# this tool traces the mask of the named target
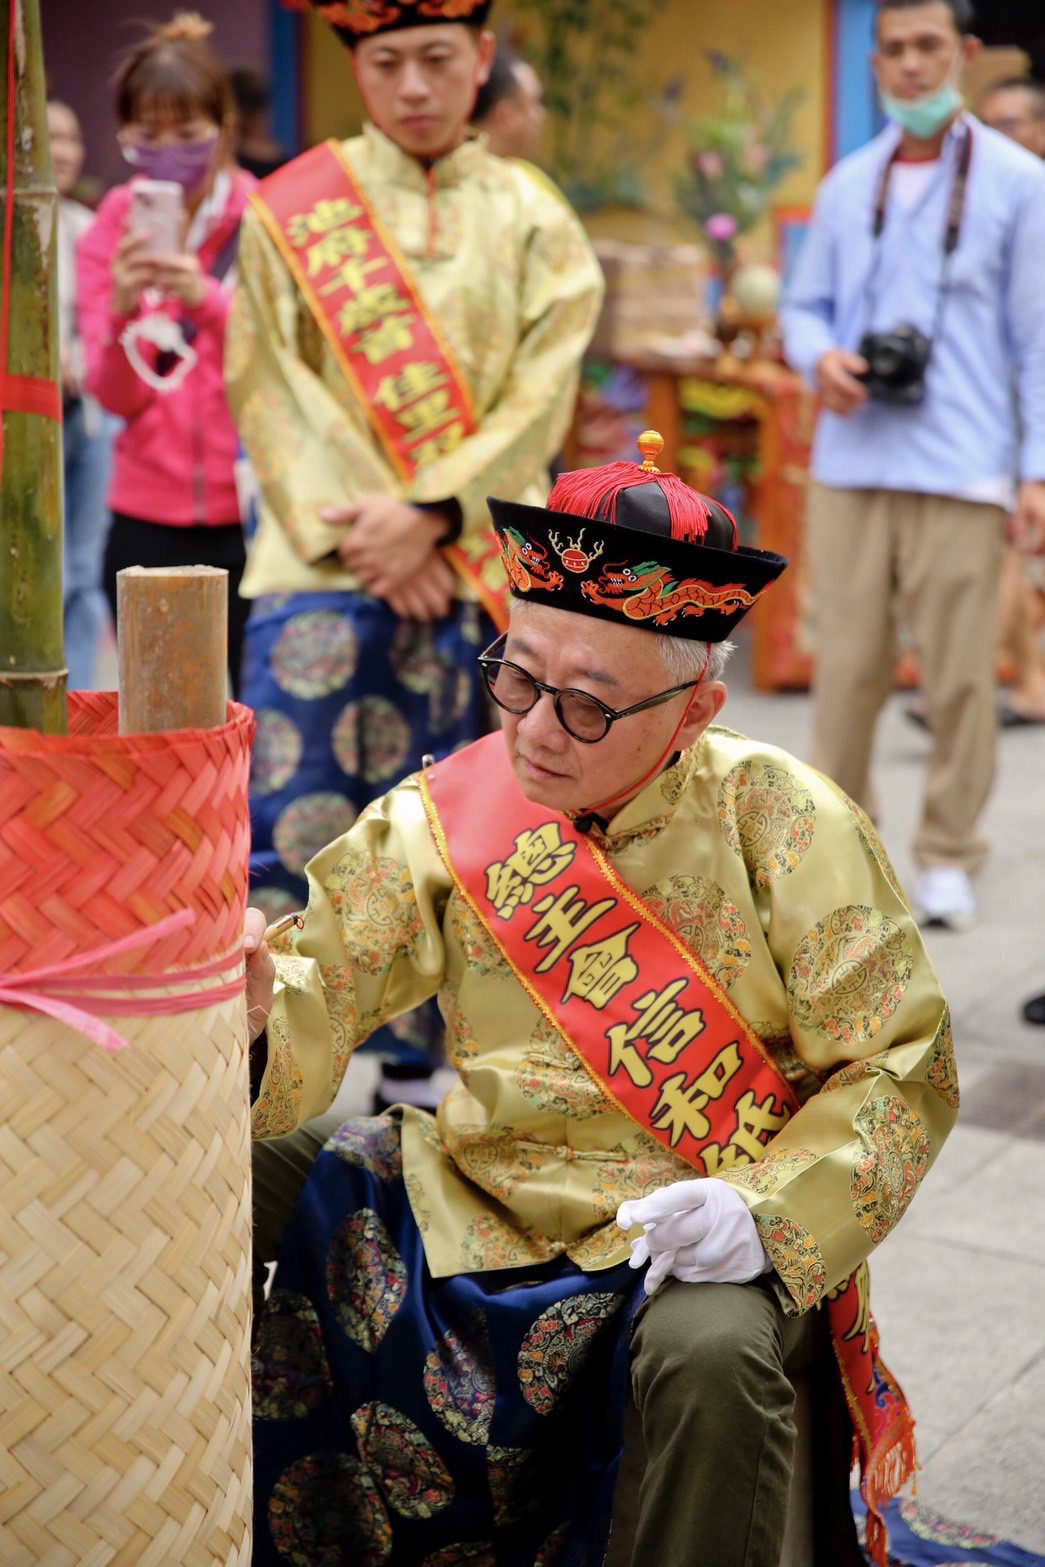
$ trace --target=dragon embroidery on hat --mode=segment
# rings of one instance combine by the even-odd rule
[[[564,580],[561,573],[550,567],[548,553],[544,546],[526,537],[514,528],[506,528],[497,538],[506,574],[513,588],[522,593],[528,592],[533,585],[552,592],[562,587]]]
[[[675,580],[667,567],[654,562],[645,562],[633,567],[626,565],[605,565],[597,582],[586,581],[581,584],[581,593],[592,603],[621,611],[626,618],[639,621],[650,620],[656,625],[667,625],[680,616],[701,616],[707,611],[731,613],[754,605],[756,597],[738,583],[715,585],[697,579]]]

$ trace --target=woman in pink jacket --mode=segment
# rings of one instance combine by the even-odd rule
[[[223,356],[240,221],[254,180],[230,163],[232,100],[226,72],[206,41],[211,26],[196,15],[183,13],[151,34],[124,60],[117,77],[118,136],[136,177],[109,193],[78,249],[80,326],[87,357],[87,389],[126,424],[117,441],[109,503],[113,517],[104,566],[104,587],[115,618],[116,572],[127,566],[214,565],[229,572],[230,672],[235,686],[246,606],[237,593],[244,562],[244,541],[234,472],[239,442],[224,393]],[[175,182],[183,196],[174,244],[131,217],[135,189],[143,179]]]

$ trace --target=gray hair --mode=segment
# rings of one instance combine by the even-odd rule
[[[710,644],[683,638],[659,635],[657,639],[665,668],[670,678],[678,685],[698,678],[703,673],[705,679],[713,681],[721,680],[730,657],[735,650],[735,644],[728,640]]]

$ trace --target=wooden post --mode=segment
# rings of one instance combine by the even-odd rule
[[[0,378],[5,386],[0,402],[0,724],[64,734],[66,715],[62,574],[63,526],[63,469],[56,288],[57,199],[51,165],[38,0],[0,0]]]
[[[127,568],[117,573],[117,627],[119,658],[119,731],[125,734],[217,727],[226,723],[227,681],[228,572],[214,567],[196,566],[179,568]]]

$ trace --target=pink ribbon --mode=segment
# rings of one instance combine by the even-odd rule
[[[223,972],[239,960],[239,955],[228,954],[198,968],[157,975],[117,975],[85,974],[80,971],[142,947],[191,924],[196,916],[191,909],[184,909],[123,938],[61,962],[21,974],[0,975],[0,1004],[41,1013],[65,1024],[112,1054],[128,1047],[129,1042],[104,1022],[102,1014],[137,1016],[173,1015],[230,999],[242,993],[246,981],[243,973],[223,986],[201,989],[198,982]],[[187,985],[193,988],[176,995],[146,996],[141,992]],[[134,996],[113,995],[114,991],[134,991]]]

